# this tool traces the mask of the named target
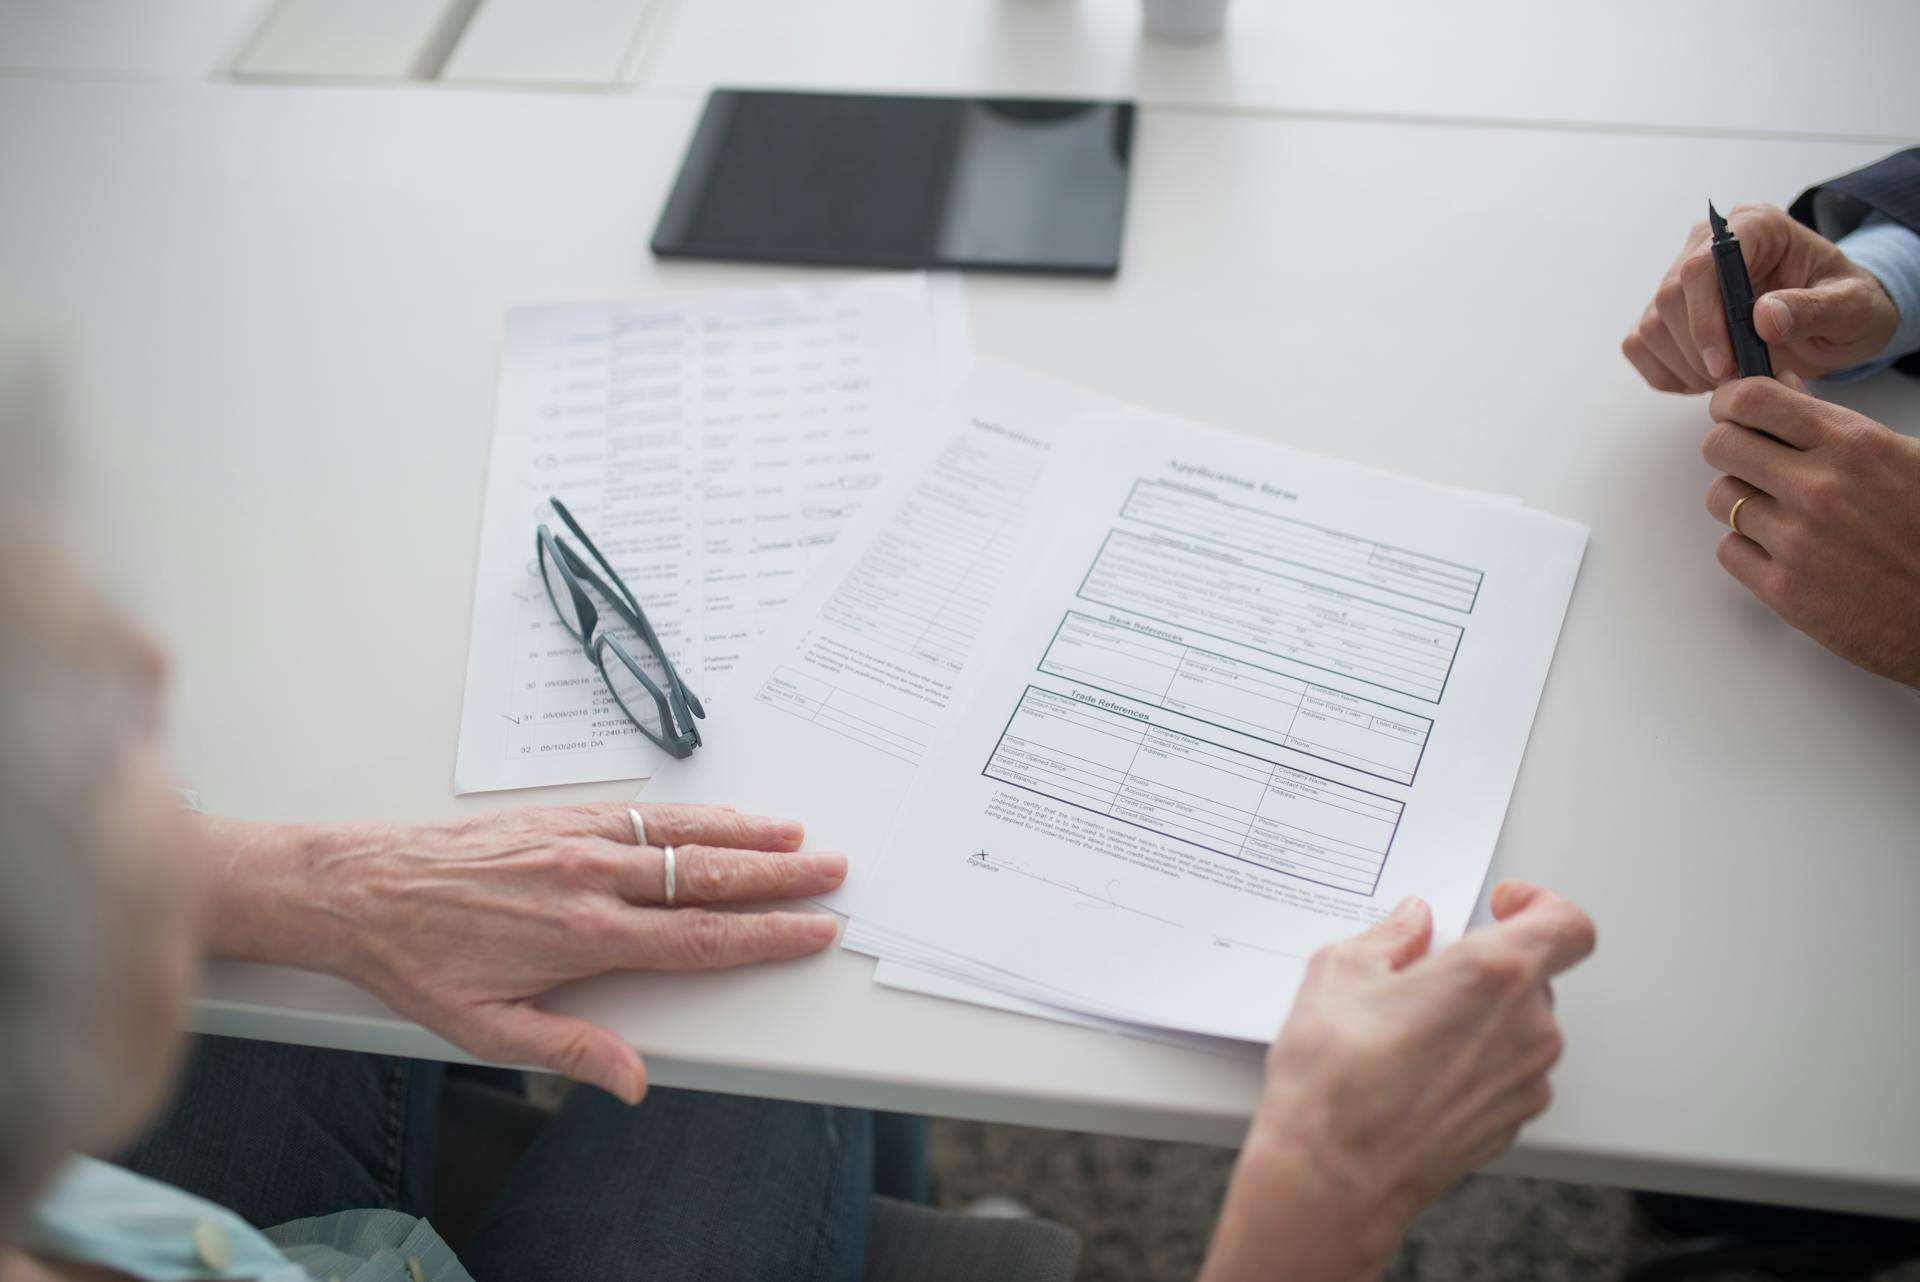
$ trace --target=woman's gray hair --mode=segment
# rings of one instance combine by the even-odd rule
[[[129,723],[111,681],[89,671],[46,625],[34,573],[14,558],[34,556],[35,541],[14,536],[0,522],[0,1235],[4,1233],[76,1137],[104,1088],[99,1027],[113,977],[99,918],[106,867],[102,839],[102,796],[128,739]]]
[[[65,468],[56,381],[46,363],[0,353],[0,1243],[64,1156],[114,1102],[113,1023],[122,1008],[128,957],[110,924],[112,866],[104,819],[125,752],[136,740],[141,717],[129,703],[124,675],[106,671],[98,637],[74,636],[73,620],[60,615],[61,591],[75,571],[50,541]]]

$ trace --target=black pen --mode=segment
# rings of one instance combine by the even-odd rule
[[[1723,306],[1739,375],[1745,377],[1773,375],[1769,352],[1753,326],[1754,300],[1751,283],[1739,242],[1709,201],[1709,212],[1713,257],[1718,278]]]

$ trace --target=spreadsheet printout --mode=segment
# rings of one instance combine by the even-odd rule
[[[1491,858],[1587,537],[1577,523],[1136,410],[1094,420],[1056,466],[1048,523],[1058,535],[1032,541],[1025,585],[979,638],[964,700],[919,769],[849,947],[1019,997],[1110,1019],[1220,1037],[1270,1040],[1312,951],[1380,919],[1406,894],[1428,899],[1442,940],[1464,929]]]
[[[716,718],[727,703],[717,691],[891,469],[899,437],[958,382],[970,362],[963,295],[955,278],[897,275],[832,285],[518,309],[507,315],[455,780],[457,792],[644,777],[672,759],[637,732],[611,697],[591,662],[557,617],[537,569],[534,532],[543,521],[564,535],[547,499],[560,496],[639,598],[679,670]]]
[[[711,748],[660,767],[641,794],[644,800],[719,803],[803,820],[809,848],[843,850],[850,859],[849,879],[820,902],[845,915],[857,914],[871,889],[885,838],[926,752],[944,727],[955,692],[967,690],[974,638],[1020,582],[1039,513],[1049,510],[1055,458],[1072,439],[1090,398],[1056,384],[1039,383],[984,362],[948,406],[928,417],[895,478],[833,549],[783,624],[748,659],[727,709],[709,717]]]

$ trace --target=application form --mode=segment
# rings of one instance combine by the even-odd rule
[[[892,481],[837,544],[782,628],[772,632],[703,729],[708,744],[687,760],[662,763],[642,793],[643,800],[721,803],[804,820],[810,848],[845,850],[851,863],[848,882],[821,902],[843,914],[856,913],[870,890],[885,838],[927,752],[944,727],[956,692],[968,689],[975,638],[991,621],[1002,597],[1023,582],[1024,558],[1045,527],[1057,457],[1074,441],[1082,394],[999,367],[984,364],[950,405],[915,426],[918,439]]]
[[[1313,950],[1381,918],[1405,894],[1430,901],[1442,940],[1465,927],[1496,842],[1586,540],[1586,529],[1567,520],[1135,410],[1117,409],[1087,420],[1055,460],[1047,512],[1023,555],[1023,584],[977,639],[964,693],[939,741],[923,758],[848,946],[1016,997],[1116,1020],[1217,1037],[1269,1040]]]
[[[507,317],[456,773],[456,792],[645,776],[670,759],[633,729],[548,601],[534,555],[536,527],[554,521],[546,499],[561,496],[641,600],[681,672],[715,716],[724,704],[714,694],[890,470],[900,436],[956,384],[971,361],[963,298],[956,280],[903,274],[828,285],[513,310]]]

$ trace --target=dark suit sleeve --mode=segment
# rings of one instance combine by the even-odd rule
[[[1920,146],[1894,154],[1872,165],[1807,189],[1790,206],[1792,217],[1834,241],[1858,226],[1871,212],[1879,214],[1920,234]],[[1909,375],[1920,376],[1920,353],[1913,353],[1895,363],[1894,367]]]

